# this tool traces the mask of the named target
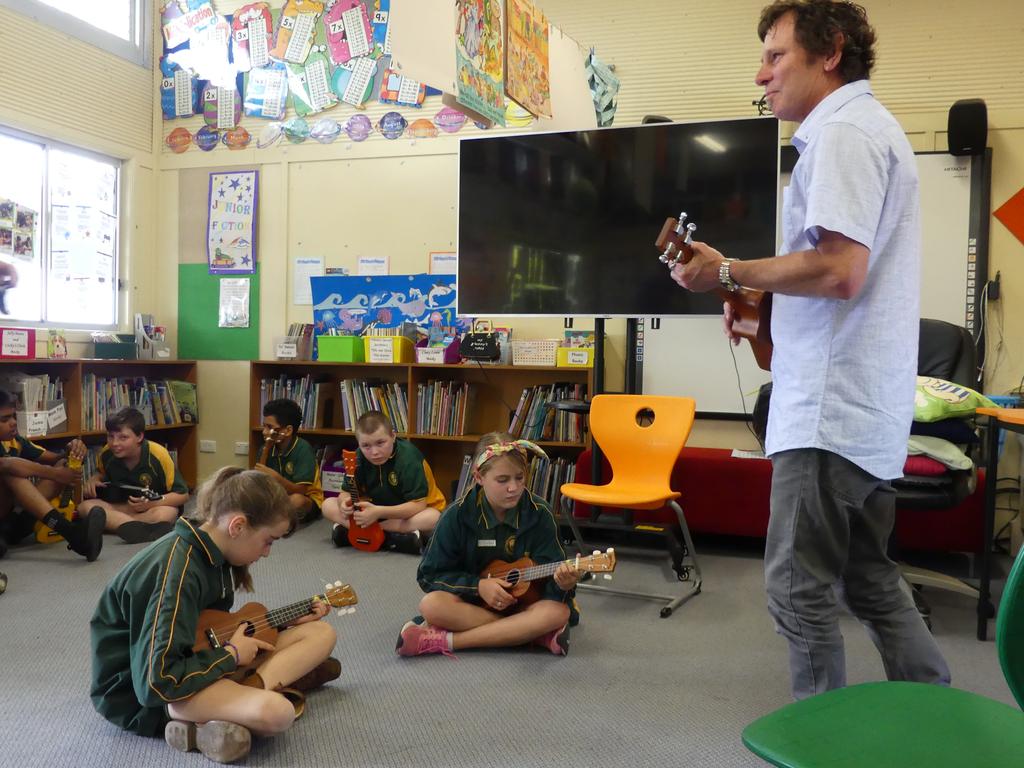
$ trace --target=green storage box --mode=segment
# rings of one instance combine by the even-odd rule
[[[358,336],[330,336],[322,335],[317,337],[318,355],[317,359],[321,361],[338,362],[361,362],[365,360],[363,338]]]
[[[138,349],[134,334],[116,334],[119,342],[94,342],[94,357],[100,359],[126,359],[131,360],[138,359]]]

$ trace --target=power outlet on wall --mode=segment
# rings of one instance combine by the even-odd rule
[[[249,451],[249,443],[246,441],[238,441],[234,443],[234,455],[248,455]]]
[[[217,449],[217,445],[215,440],[200,440],[200,452],[207,453],[215,453]]]

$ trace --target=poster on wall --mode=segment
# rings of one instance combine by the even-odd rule
[[[503,0],[457,0],[455,5],[456,41],[456,95],[458,102],[500,125],[505,126],[503,20],[504,8]]]
[[[508,31],[505,79],[506,93],[516,102],[535,115],[551,118],[551,108],[549,49],[549,26],[545,14],[529,0],[508,0],[507,9],[508,16],[507,23]]]
[[[431,325],[454,326],[458,324],[456,317],[456,275],[413,274],[409,275],[352,276],[332,275],[310,278],[313,304],[313,319],[316,334],[358,335],[368,327],[397,327],[407,320],[425,328]]]
[[[210,274],[254,274],[256,269],[255,239],[258,170],[210,174],[208,208],[208,261]]]

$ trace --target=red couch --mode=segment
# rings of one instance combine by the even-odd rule
[[[769,460],[733,458],[729,450],[712,448],[684,448],[674,467],[671,486],[682,493],[679,501],[692,532],[753,537],[764,537],[767,531],[771,474],[771,464]],[[984,471],[980,469],[976,491],[957,507],[929,510],[897,510],[896,531],[900,548],[939,551],[979,552],[982,547]],[[634,511],[634,523],[654,522],[668,524],[676,521],[671,508],[664,507],[657,511]],[[581,453],[576,464],[576,482],[591,483],[591,454],[588,450]],[[590,505],[577,503],[574,514],[578,518],[590,518]],[[604,483],[610,478],[610,467],[605,460],[603,472]]]

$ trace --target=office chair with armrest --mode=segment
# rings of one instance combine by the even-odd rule
[[[590,402],[590,427],[592,436],[611,465],[612,480],[604,485],[568,483],[561,485],[561,493],[570,499],[602,507],[643,510],[659,509],[668,504],[675,512],[687,550],[684,571],[691,590],[681,595],[663,595],[582,584],[582,589],[667,602],[659,614],[666,618],[677,607],[701,591],[702,579],[689,529],[683,512],[676,500],[681,494],[670,487],[671,473],[691,430],[695,414],[695,401],[691,398],[644,395],[597,395]]]
[[[750,724],[741,735],[746,747],[769,763],[784,768],[914,766],[933,768],[962,768],[966,766],[1008,766],[1019,762],[1024,750],[1024,711],[967,691],[929,684],[890,681],[861,684],[829,691],[786,706]],[[1020,551],[1006,583],[997,620],[996,643],[1003,675],[1019,707],[1024,707],[1024,550]]]
[[[940,320],[921,318],[917,375],[934,377],[967,387],[977,387],[977,361],[975,344],[970,332],[965,328]],[[975,491],[977,483],[976,470],[952,470],[939,478],[918,478],[908,475],[891,483],[897,492],[896,510],[938,510],[957,506]],[[925,586],[945,589],[976,598],[978,593],[975,588],[954,577],[901,562],[901,568],[907,581],[917,587]],[[919,592],[915,592],[915,599],[926,620],[930,610]]]

